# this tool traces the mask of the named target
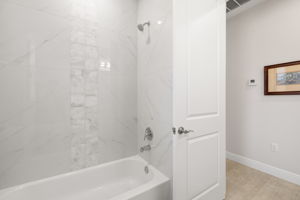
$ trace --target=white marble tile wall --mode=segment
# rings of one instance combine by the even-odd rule
[[[137,107],[137,65],[136,32],[137,4],[136,0],[0,0],[0,145],[0,189],[7,187],[89,166],[135,154],[137,150]]]
[[[162,172],[171,178],[172,176],[172,0],[139,0],[138,7],[138,23],[151,22],[150,29],[146,27],[144,32],[138,32],[138,141],[139,147],[148,143],[144,139],[145,128],[150,126],[154,133],[154,138],[152,142],[152,151],[140,153],[140,154]]]

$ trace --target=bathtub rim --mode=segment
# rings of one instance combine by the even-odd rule
[[[161,172],[151,165],[139,155],[135,155],[112,161],[97,165],[74,171],[56,175],[38,180],[32,181],[22,184],[6,188],[0,190],[0,200],[10,194],[19,190],[25,189],[29,187],[37,185],[42,183],[46,183],[53,180],[61,179],[66,178],[71,176],[75,176],[79,174],[83,174],[86,172],[97,170],[101,168],[123,162],[124,161],[134,161],[143,163],[144,165],[149,167],[151,172],[152,172],[153,176],[149,181],[142,184],[135,188],[129,190],[112,198],[111,200],[125,199],[130,198],[149,190],[153,188],[169,181],[170,179]]]

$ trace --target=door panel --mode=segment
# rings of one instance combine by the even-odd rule
[[[205,136],[188,139],[188,144],[187,148],[188,148],[187,154],[188,160],[187,164],[188,164],[187,170],[188,178],[188,195],[190,200],[205,192],[218,184],[219,184],[219,158],[218,160],[219,154],[219,137],[218,133],[213,133]]]
[[[183,127],[187,130],[194,130],[186,134],[180,134],[176,133],[173,138],[173,160],[174,164],[173,169],[173,200],[222,200],[225,196],[225,76],[225,27],[226,19],[225,0],[173,0],[174,51],[173,96],[173,123],[175,128]]]
[[[188,117],[193,116],[191,117],[213,114],[217,114],[218,110],[218,75],[218,59],[219,54],[217,46],[219,45],[218,34],[219,34],[218,27],[218,12],[215,8],[216,1],[206,1],[192,0],[189,4],[188,15],[189,17],[187,26],[188,36],[187,40],[188,52],[187,64],[188,70],[188,79],[187,77],[188,85]],[[202,16],[198,17],[199,9],[200,7],[202,11]],[[204,55],[206,56],[199,56]]]

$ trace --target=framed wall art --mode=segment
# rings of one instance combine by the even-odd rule
[[[294,62],[284,63],[275,65],[265,66],[264,71],[264,86],[265,84],[264,93],[266,95],[300,95],[300,61],[296,61]]]

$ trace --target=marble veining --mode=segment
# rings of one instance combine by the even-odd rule
[[[1,96],[0,107],[0,189],[11,186],[75,170],[137,154],[139,146],[145,145],[144,131],[147,126],[151,127],[155,135],[152,145],[152,151],[141,155],[166,175],[172,178],[172,2],[168,0],[46,0],[1,0],[0,5],[1,14],[0,19],[0,92]],[[142,22],[151,20],[150,32],[138,33],[136,28],[137,22]]]
[[[147,30],[138,34],[138,134],[139,146],[143,146],[147,143],[143,140],[145,128],[149,126],[151,127],[154,133],[154,139],[151,144],[153,148],[150,152],[141,153],[141,155],[161,171],[171,178],[172,176],[172,11],[172,1],[168,0],[140,0],[138,10],[138,22],[141,23],[147,21],[151,22],[150,31]]]
[[[1,96],[0,109],[0,189],[11,186],[71,171],[136,154],[137,150],[137,68],[136,64],[137,54],[136,30],[137,4],[135,0],[26,0],[1,0],[0,5],[1,14],[0,19],[0,92]]]

